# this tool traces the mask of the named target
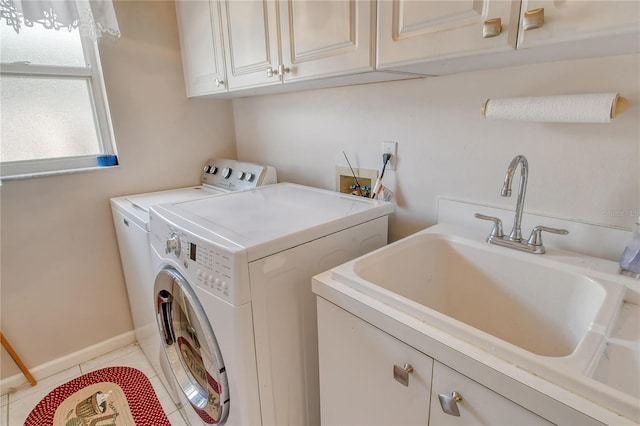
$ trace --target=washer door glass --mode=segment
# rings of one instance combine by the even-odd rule
[[[179,387],[198,415],[206,424],[220,424],[225,422],[229,408],[229,397],[228,386],[224,364],[218,344],[210,324],[194,292],[180,273],[176,269],[166,268],[158,274],[155,281],[156,312],[164,350]]]

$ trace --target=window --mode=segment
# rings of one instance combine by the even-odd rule
[[[58,173],[91,168],[97,166],[96,157],[103,154],[116,154],[116,150],[96,40],[81,33],[77,19],[67,26],[56,22],[27,21],[19,22],[6,18],[6,2],[2,1],[2,10],[3,21],[0,26],[0,178],[7,179]],[[64,2],[48,2],[49,6]],[[65,7],[76,3],[67,1]]]

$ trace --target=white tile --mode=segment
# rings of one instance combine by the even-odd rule
[[[149,362],[140,348],[136,344],[131,351],[131,346],[128,346],[129,350],[118,350],[80,365],[83,374],[103,368],[118,366],[124,366],[138,369],[139,370],[149,377],[154,377],[156,374],[152,366]]]
[[[149,379],[156,393],[156,395],[167,416],[178,410],[177,407],[172,399],[164,387],[158,376]]]
[[[67,369],[46,378],[38,380],[37,385],[32,387],[29,383],[24,384],[8,395],[10,403],[13,403],[24,398],[32,399],[37,397],[38,401],[55,388],[81,375],[80,367],[76,366]]]
[[[92,371],[109,366],[117,366],[122,364],[113,363],[117,360],[133,353],[143,353],[137,344],[131,344],[95,358],[89,361],[79,364],[83,374]]]
[[[188,426],[188,423],[184,420],[179,411],[176,411],[167,416],[167,417],[172,426]]]
[[[42,395],[38,394],[33,394],[27,397],[25,397],[13,402],[10,395],[8,407],[8,426],[14,426],[23,425],[29,414],[42,398],[48,394],[48,391],[44,391]]]
[[[9,425],[8,420],[8,406],[3,404],[0,408],[0,426],[7,426]]]

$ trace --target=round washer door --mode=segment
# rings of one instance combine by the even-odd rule
[[[157,275],[154,288],[156,299],[156,313],[164,351],[181,392],[204,423],[216,425],[225,423],[229,410],[229,397],[228,384],[223,359],[215,335],[202,307],[190,286],[179,272],[172,268],[165,268]]]

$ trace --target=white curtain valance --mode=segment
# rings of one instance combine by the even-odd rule
[[[112,0],[0,0],[0,19],[4,20],[5,24],[11,26],[18,34],[23,26],[31,27],[37,24],[41,25],[45,28],[59,30],[64,28],[70,31],[78,27],[81,35],[95,39],[104,35],[120,37],[120,32]]]

